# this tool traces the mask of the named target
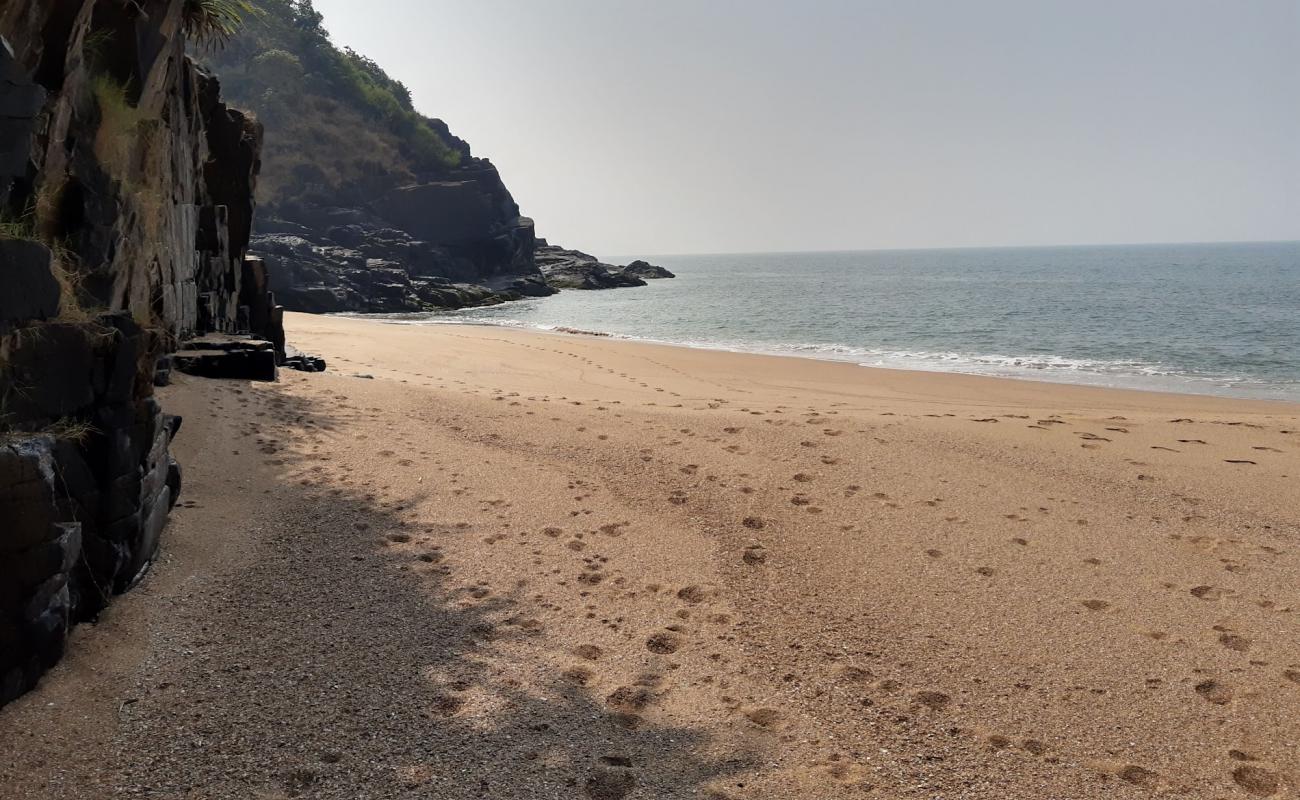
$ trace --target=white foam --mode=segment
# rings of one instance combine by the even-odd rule
[[[1300,401],[1300,382],[1280,385],[1238,375],[1187,373],[1162,364],[1130,360],[1109,360],[1067,357],[1049,354],[985,354],[954,351],[899,350],[865,347],[834,343],[777,343],[692,339],[668,339],[624,334],[596,329],[592,331],[615,339],[719,351],[800,357],[856,363],[865,367],[954,373],[1197,394],[1211,394]],[[478,325],[554,332],[560,325],[535,323],[511,318],[476,316],[471,311],[452,316],[444,314],[396,315],[344,315],[375,319],[394,324],[421,325]]]

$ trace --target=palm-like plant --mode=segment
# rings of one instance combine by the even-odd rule
[[[245,16],[260,14],[260,10],[252,0],[184,0],[183,22],[186,36],[198,42],[222,47],[238,32]]]

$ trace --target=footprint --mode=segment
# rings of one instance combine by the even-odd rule
[[[1248,652],[1252,643],[1250,639],[1236,634],[1224,633],[1219,638],[1219,642],[1226,648],[1239,652]]]
[[[1256,796],[1267,797],[1275,795],[1281,789],[1281,782],[1277,775],[1263,768],[1252,765],[1243,765],[1233,770],[1233,779],[1235,783],[1249,793]]]
[[[670,632],[663,632],[652,635],[646,642],[646,649],[653,653],[662,654],[671,654],[677,652],[681,646],[681,638]]]
[[[585,644],[575,648],[574,653],[581,658],[591,661],[595,661],[599,659],[603,656],[603,652],[601,648],[595,645]]]
[[[581,686],[585,686],[595,675],[592,671],[584,667],[576,666],[565,670],[560,674],[564,679]]]
[[[1223,684],[1211,679],[1199,683],[1195,688],[1195,692],[1208,702],[1218,705],[1225,705],[1231,701],[1233,697],[1233,693],[1231,689]]]
[[[683,588],[678,591],[676,596],[683,601],[693,604],[697,604],[701,603],[717,594],[717,588],[692,585]]]
[[[1119,770],[1118,777],[1128,783],[1145,788],[1156,788],[1159,782],[1158,774],[1141,766],[1133,765],[1127,765]]]
[[[635,713],[643,710],[654,702],[654,696],[648,688],[640,686],[624,686],[617,689],[606,697],[606,704],[619,711],[626,713]]]
[[[431,713],[441,716],[448,717],[455,715],[463,706],[463,701],[459,698],[452,696],[439,694],[434,696],[431,702],[430,709]]]
[[[636,787],[636,779],[633,772],[623,769],[600,768],[589,777],[584,785],[584,793],[593,800],[622,800],[630,794]]]
[[[837,672],[839,679],[847,683],[865,683],[871,680],[873,676],[869,670],[859,667],[848,665],[844,665]]]
[[[744,716],[751,722],[760,727],[768,729],[780,728],[784,720],[784,715],[778,710],[766,707],[756,707],[748,709],[743,712]]]
[[[915,696],[916,702],[932,710],[940,710],[948,705],[951,700],[950,696],[941,692],[927,690],[918,692]]]

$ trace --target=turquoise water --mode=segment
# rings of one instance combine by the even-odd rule
[[[646,288],[593,292],[566,291],[554,297],[480,309],[400,317],[405,322],[476,323],[546,329],[565,326],[631,338],[701,347],[816,357],[869,365],[1246,397],[1300,400],[1300,242],[1280,243],[1119,246],[677,256],[650,258],[679,274],[677,279],[651,282]]]

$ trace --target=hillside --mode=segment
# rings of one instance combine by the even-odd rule
[[[202,53],[234,102],[255,112],[268,131],[259,198],[269,212],[294,211],[297,205],[344,205],[366,202],[396,186],[447,176],[456,168],[470,162],[470,147],[452,135],[442,121],[421,116],[413,107],[409,91],[371,59],[333,45],[320,15],[308,0],[252,0],[259,13],[245,15],[242,29],[223,46]]]
[[[208,47],[202,54],[235,103],[253,111],[265,127],[265,144],[259,193],[260,206],[253,247],[270,265],[271,287],[287,309],[314,312],[407,312],[480,305],[551,294],[562,288],[607,288],[644,285],[644,277],[671,277],[665,270],[625,271],[583,253],[550,246],[535,236],[533,220],[523,215],[494,165],[472,155],[469,144],[453,135],[445,123],[417,112],[408,89],[372,59],[333,44],[323,17],[308,0],[240,0],[251,8],[221,47]]]

